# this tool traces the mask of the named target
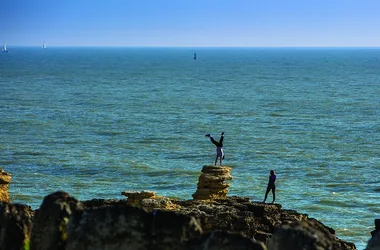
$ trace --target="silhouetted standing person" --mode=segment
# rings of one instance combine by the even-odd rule
[[[219,157],[220,159],[220,166],[222,166],[222,160],[224,159],[223,142],[224,136],[224,132],[222,132],[219,142],[216,141],[210,134],[206,134],[205,136],[210,138],[211,142],[217,147],[216,150],[216,155],[215,166],[217,163]]]
[[[275,185],[276,177],[275,170],[271,170],[270,173],[268,184],[265,196],[263,203],[265,203],[266,200],[269,192],[271,191],[269,190],[272,190],[273,198],[272,205],[275,201],[275,187],[276,189]]]

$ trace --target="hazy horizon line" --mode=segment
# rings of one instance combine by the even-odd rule
[[[67,47],[90,48],[147,48],[380,48],[380,45],[373,46],[363,45],[357,45],[353,46],[345,45],[335,45],[305,46],[249,46],[186,46],[164,45],[49,45],[45,44],[50,48]],[[27,47],[42,48],[42,45],[11,45],[7,44],[7,48],[18,47]]]

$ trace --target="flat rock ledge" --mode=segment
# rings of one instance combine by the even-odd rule
[[[196,200],[206,200],[223,199],[227,197],[228,191],[229,183],[225,182],[228,180],[232,180],[233,178],[230,173],[232,168],[225,166],[209,166],[205,165],[202,169],[201,174],[198,181],[197,188],[196,192],[191,196]]]
[[[155,191],[150,191],[144,190],[142,191],[125,191],[121,192],[121,195],[123,195],[127,197],[127,204],[129,205],[148,208],[151,209],[158,209],[156,208],[171,210],[176,209],[177,205],[173,204],[169,198],[161,196],[157,196]]]
[[[128,198],[128,202],[132,203],[136,201],[140,201],[140,200],[148,198],[152,198],[156,197],[156,192],[154,191],[150,191],[145,190],[141,191],[125,191],[121,192],[121,195],[123,195],[127,197]]]
[[[11,175],[5,171],[1,168],[0,169],[0,202],[5,202],[9,203],[10,202],[10,198],[8,188],[8,186],[11,181]]]

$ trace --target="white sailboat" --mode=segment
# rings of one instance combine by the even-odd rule
[[[2,53],[9,53],[9,50],[7,50],[6,43],[4,43],[2,47]]]
[[[45,42],[43,42],[42,48],[45,49],[47,48]]]

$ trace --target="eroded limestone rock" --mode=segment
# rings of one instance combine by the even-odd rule
[[[0,202],[5,202],[9,203],[10,202],[10,198],[8,188],[8,186],[11,181],[11,175],[5,171],[1,168],[0,169]]]
[[[137,203],[137,204],[143,199],[152,198],[156,197],[156,192],[152,191],[142,190],[144,191],[124,191],[120,193],[128,198],[127,199],[127,200],[129,204],[133,204]]]
[[[210,166],[203,166],[202,170],[202,174],[200,175],[198,183],[196,192],[192,195],[194,199],[199,200],[203,200],[222,199],[227,197],[229,184],[224,181],[232,180],[232,176],[230,174],[231,168],[223,166],[224,167]]]
[[[121,192],[121,194],[127,197],[131,200],[140,200],[146,198],[151,198],[156,196],[156,192],[154,191],[150,191],[144,190],[142,191],[125,191]]]
[[[155,209],[164,209],[171,210],[176,208],[176,205],[172,203],[170,199],[166,197],[160,196],[156,196],[156,192],[150,191],[145,191],[125,191],[121,192],[121,194],[127,197],[127,204],[140,207],[144,207],[146,209],[150,211],[152,211]]]

